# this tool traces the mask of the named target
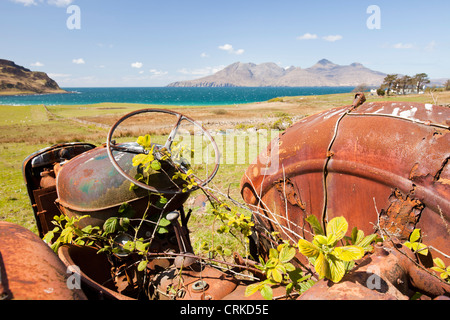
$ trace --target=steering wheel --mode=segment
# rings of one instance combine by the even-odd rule
[[[152,186],[139,181],[132,177],[120,167],[113,154],[113,151],[126,152],[134,154],[149,154],[142,146],[133,146],[125,144],[120,145],[115,143],[112,139],[115,131],[122,122],[133,116],[146,113],[161,113],[176,116],[177,119],[171,130],[167,139],[163,145],[155,145],[153,154],[156,154],[160,150],[166,149],[171,155],[172,145],[183,120],[186,121],[195,126],[195,128],[200,129],[202,135],[206,136],[211,143],[215,153],[214,162],[214,168],[211,172],[205,179],[201,179],[194,174],[195,181],[197,182],[197,186],[190,189],[189,192],[204,186],[211,181],[217,172],[219,167],[220,157],[219,151],[216,143],[208,131],[200,124],[194,120],[180,113],[168,110],[160,109],[143,109],[131,112],[122,117],[112,125],[107,137],[106,148],[109,159],[115,168],[123,177],[139,187],[155,193],[176,194],[187,192],[179,188],[175,189],[171,188],[158,189]],[[181,166],[177,166],[177,169],[184,173],[185,169]]]

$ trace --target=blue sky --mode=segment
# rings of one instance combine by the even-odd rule
[[[236,61],[257,63],[274,62],[283,67],[293,66],[308,68],[323,58],[345,65],[357,62],[377,71],[412,75],[423,72],[434,78],[450,78],[450,0],[409,1],[354,0],[276,1],[254,0],[226,1],[186,0],[182,1],[168,0],[161,1],[142,0],[0,0],[0,58],[12,60],[30,69],[46,72],[63,87],[92,86],[164,86],[171,82],[206,76]],[[379,20],[376,11],[367,11],[374,4],[379,10]]]

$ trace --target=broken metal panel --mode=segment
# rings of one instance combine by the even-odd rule
[[[390,200],[390,204],[386,211],[382,210],[379,216],[379,226],[387,236],[398,238],[398,240],[405,241],[409,240],[409,236],[414,230],[424,208],[424,204],[418,200],[413,198],[410,194],[403,196],[399,190],[395,190],[388,200]]]
[[[114,283],[111,279],[111,265],[106,255],[97,253],[97,249],[93,247],[84,247],[73,245],[64,245],[58,248],[58,256],[65,265],[79,266],[82,285],[83,290],[89,299],[114,300],[135,300],[118,292],[117,291]]]
[[[53,202],[57,198],[52,195],[46,194],[46,190],[53,194],[52,186],[54,188],[56,184],[55,179],[56,170],[60,163],[70,159],[82,153],[95,148],[95,145],[84,143],[73,142],[75,143],[63,143],[54,145],[37,151],[30,155],[23,161],[22,168],[22,172],[24,180],[33,210],[37,227],[40,237],[44,236],[48,229],[48,225],[45,225],[45,222],[54,217],[54,211],[58,211]],[[37,195],[46,198],[45,202],[40,204],[40,199],[36,198]],[[50,199],[53,197],[53,201]]]

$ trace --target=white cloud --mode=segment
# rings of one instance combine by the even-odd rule
[[[233,54],[240,55],[244,53],[244,50],[242,49],[235,50],[231,44],[227,44],[217,47],[221,50],[223,50],[229,52],[231,54]]]
[[[74,0],[49,0],[46,2],[50,5],[54,5],[58,7],[66,7],[70,5],[73,1]]]
[[[201,53],[200,57],[204,58],[208,58],[210,56],[208,54],[203,52],[204,53]]]
[[[186,75],[193,76],[201,76],[199,77],[210,75],[215,73],[225,68],[224,64],[219,66],[207,67],[195,69],[191,69],[183,68],[178,70],[178,72]]]
[[[32,66],[35,67],[40,67],[44,66],[44,64],[38,61],[34,63],[29,64]]]
[[[168,72],[166,71],[162,71],[154,69],[150,69],[149,71],[152,75],[156,76],[160,76],[168,74]]]
[[[142,68],[143,64],[144,63],[139,62],[135,62],[131,64],[132,69],[133,68],[137,68],[138,69]]]
[[[23,6],[37,5],[37,4],[35,0],[11,0],[11,1],[17,3],[25,5]]]
[[[226,44],[222,46],[219,46],[219,49],[227,51],[231,51],[233,50],[233,46],[230,44]]]
[[[76,59],[74,59],[71,61],[75,64],[85,64],[85,63],[84,59],[80,58]]]
[[[323,38],[325,41],[334,42],[342,39],[343,37],[340,35],[327,35],[329,36],[324,36]]]
[[[297,37],[298,40],[309,40],[316,39],[319,37],[316,34],[306,33],[304,35],[300,36]]]
[[[74,0],[49,0],[46,2],[50,5],[53,5],[59,7],[66,7],[70,5]],[[38,4],[36,0],[11,0],[11,1],[19,4],[23,4],[25,6],[36,5]],[[44,0],[39,0],[40,3],[44,2],[42,1]]]
[[[413,45],[408,43],[404,44],[405,43],[398,43],[393,45],[393,48],[398,49],[409,49],[413,48]]]

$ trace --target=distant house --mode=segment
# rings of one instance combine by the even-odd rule
[[[391,94],[405,95],[410,94],[424,94],[426,87],[426,85],[423,85],[421,91],[420,89],[418,93],[416,88],[414,85],[413,87],[409,86],[403,89],[401,88],[397,85],[397,86],[392,88],[390,91]]]

